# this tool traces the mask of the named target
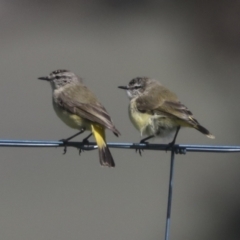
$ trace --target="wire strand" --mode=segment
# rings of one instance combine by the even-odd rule
[[[169,149],[169,144],[162,144],[128,143],[118,143],[107,143],[108,147],[112,148],[127,149],[155,150],[160,151],[166,151],[166,149],[171,150],[170,173],[169,178],[167,206],[166,224],[165,231],[165,240],[169,240],[170,228],[171,213],[172,197],[173,188],[174,166],[175,154],[185,154],[188,152],[204,152],[227,153],[240,152],[240,146],[212,145],[183,145],[185,144],[175,145]],[[66,142],[60,141],[50,141],[28,140],[8,140],[0,139],[0,147],[42,147],[40,148],[47,147],[74,147],[78,149],[85,150],[92,150],[97,149],[96,143],[92,142],[87,143],[83,142],[76,142],[70,141]]]
[[[68,142],[58,141],[24,140],[8,140],[0,139],[0,147],[66,147],[64,146],[70,147],[74,147],[79,149],[88,150],[93,150],[98,148],[95,142],[89,142],[88,144],[81,142],[70,141]],[[174,152],[180,154],[184,154],[187,152],[240,152],[240,146],[215,145],[201,145],[177,144],[173,146]],[[168,144],[155,144],[135,143],[131,143],[111,142],[107,144],[109,148],[132,149],[154,150],[161,151],[166,151]]]

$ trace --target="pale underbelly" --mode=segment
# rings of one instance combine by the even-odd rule
[[[53,102],[53,107],[58,117],[67,125],[72,128],[76,129],[87,128],[85,129],[90,130],[90,124],[91,122],[75,114],[72,114],[63,109],[59,107]]]
[[[145,135],[149,136],[152,135],[160,137],[170,137],[175,133],[177,128],[179,124],[171,119],[163,115],[151,115],[146,113],[142,113],[138,111],[134,111],[132,108],[129,112],[129,116],[132,123],[142,136]]]

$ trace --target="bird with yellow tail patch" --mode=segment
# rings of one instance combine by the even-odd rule
[[[56,70],[51,73],[47,76],[38,78],[38,79],[43,80],[50,82],[53,91],[52,96],[53,107],[58,117],[67,125],[72,128],[81,130],[78,133],[62,141],[66,142],[80,134],[86,130],[91,131],[91,134],[86,138],[84,139],[85,143],[89,137],[93,134],[95,138],[99,150],[99,154],[100,164],[104,166],[113,167],[115,166],[114,160],[108,147],[106,143],[105,134],[105,128],[111,130],[116,136],[120,136],[120,132],[115,128],[109,115],[106,110],[97,99],[93,93],[83,84],[82,79],[72,72],[65,70]]]
[[[172,142],[170,142],[168,148],[173,146],[175,142],[178,133],[181,127],[187,127],[194,128],[205,135],[210,138],[215,138],[207,129],[200,125],[198,121],[194,117],[190,110],[178,100],[177,96],[172,92],[166,88],[157,80],[145,77],[138,77],[131,80],[127,86],[119,86],[119,88],[127,91],[127,94],[130,100],[129,109],[129,116],[131,121],[138,131],[140,131],[141,135],[146,135],[148,136],[140,141],[143,143],[147,140],[156,136],[163,137],[167,137],[175,133],[174,137]]]

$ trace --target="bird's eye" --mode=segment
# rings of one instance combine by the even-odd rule
[[[59,79],[60,79],[60,75],[59,77],[58,75],[54,78]]]
[[[135,86],[134,89],[138,89],[142,87],[141,86]]]

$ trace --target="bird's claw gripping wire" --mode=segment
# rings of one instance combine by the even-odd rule
[[[93,147],[90,148],[89,144],[89,140],[88,140],[92,135],[92,133],[89,134],[89,135],[82,140],[81,146],[83,146],[83,147],[79,148],[79,155],[81,155],[81,151],[82,152],[86,150],[87,151],[96,149]],[[85,145],[89,146],[86,148],[87,147],[84,148],[84,144]]]
[[[79,132],[73,135],[72,136],[65,139],[62,139],[58,141],[62,141],[64,146],[63,153],[63,155],[65,155],[67,151],[67,142],[72,139],[79,135],[85,131],[85,128],[82,128]]]

